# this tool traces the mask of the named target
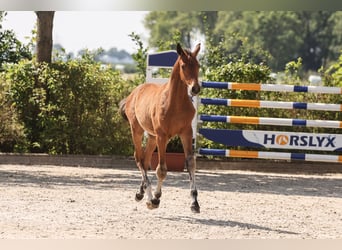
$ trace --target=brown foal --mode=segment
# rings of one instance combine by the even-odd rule
[[[123,116],[129,121],[135,150],[134,154],[136,163],[142,175],[142,182],[136,196],[137,201],[143,200],[145,190],[147,194],[147,207],[151,209],[158,208],[160,201],[162,184],[166,177],[167,169],[165,158],[166,147],[169,139],[178,134],[182,142],[186,160],[185,164],[189,173],[191,197],[192,197],[191,208],[193,212],[200,212],[200,207],[197,200],[197,189],[195,183],[195,177],[196,163],[192,145],[192,137],[193,133],[191,123],[195,113],[195,109],[189,96],[189,92],[193,95],[197,95],[200,91],[200,87],[198,78],[199,72],[199,63],[196,57],[200,49],[200,44],[197,45],[193,51],[185,50],[178,43],[177,48],[178,58],[173,67],[169,81],[165,84],[159,84],[147,83],[140,85],[133,90],[129,96],[120,103],[120,109]],[[147,172],[150,167],[152,154],[156,147],[158,147],[159,163],[156,169],[156,173],[158,180],[156,190],[153,197],[151,183],[147,176]],[[144,134],[144,130],[148,134],[148,139],[145,148],[141,145]]]

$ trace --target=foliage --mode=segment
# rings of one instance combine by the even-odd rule
[[[49,65],[45,63],[38,64],[27,61],[22,61],[16,65],[9,65],[6,76],[11,88],[12,101],[18,113],[19,118],[25,126],[25,132],[29,143],[27,147],[29,152],[42,152],[56,154],[131,154],[130,136],[127,124],[123,121],[118,112],[118,103],[128,94],[134,83],[125,81],[121,78],[120,73],[109,68],[103,68],[100,64],[95,62],[93,56],[85,54],[80,60],[58,61]]]
[[[262,63],[256,64],[250,61],[250,58],[246,58],[244,54],[240,54],[241,58],[237,55],[226,58],[225,56],[227,51],[225,50],[223,39],[218,45],[211,43],[212,41],[208,41],[206,55],[201,59],[201,64],[205,74],[204,76],[205,80],[216,81],[223,81],[246,82],[265,82],[269,80],[270,68]],[[245,51],[247,55],[248,48],[245,48],[246,44],[241,44],[240,49],[241,51]]]
[[[256,83],[265,82],[269,80],[270,69],[267,66],[248,63],[245,63],[241,61],[231,62],[227,64],[214,68],[208,68],[206,72],[206,78],[212,81],[226,81],[239,82]]]
[[[117,48],[113,47],[106,51],[105,49],[99,56],[99,57],[104,56],[105,56],[105,55],[109,57],[116,58],[119,60],[125,59],[130,57],[130,55],[127,51],[123,50],[118,50]]]
[[[314,12],[302,11],[295,12],[291,11],[243,11],[241,12],[219,12],[216,33],[222,34],[226,37],[236,33],[240,36],[248,38],[251,44],[256,44],[260,47],[269,52],[272,57],[267,62],[273,70],[279,70],[283,68],[286,63],[299,57],[303,57],[303,66],[305,70],[316,70],[329,59],[335,59],[333,54],[329,52],[333,50],[335,39],[341,36],[333,32],[334,28],[339,17],[334,15],[334,12],[324,11],[318,11]],[[233,46],[227,43],[228,48]],[[229,22],[229,26],[223,25]]]
[[[336,55],[340,55],[341,49],[342,51],[342,11],[337,11],[332,14],[331,18],[334,22],[334,27],[333,25],[332,33],[333,39],[331,47],[329,48],[330,52],[330,54],[334,55],[334,58],[336,58]]]
[[[16,37],[13,31],[11,30],[3,30],[2,27],[1,23],[5,16],[6,16],[6,12],[4,12],[0,11],[0,71],[3,71],[3,65],[6,63],[15,63],[24,58],[29,59],[33,58],[28,45],[23,45]]]
[[[0,87],[0,152],[12,152],[18,150],[22,146],[26,144],[25,140],[24,127],[22,123],[18,119],[16,111],[14,107],[10,101],[9,94],[10,96],[10,87],[4,79],[5,74],[1,72],[0,79],[1,82]]]
[[[181,153],[183,153],[184,152],[182,143],[181,142],[180,137],[178,136],[174,136],[176,137],[171,138],[168,142],[166,150],[166,152]]]
[[[138,71],[138,75],[141,82],[144,82],[146,77],[146,66],[147,54],[148,48],[145,48],[143,43],[139,35],[133,32],[128,36],[130,36],[132,40],[136,45],[138,48],[137,47],[137,52],[132,54],[132,57],[135,62],[136,62]]]
[[[342,49],[338,60],[339,61],[337,61],[331,65],[328,69],[325,70],[324,75],[325,83],[326,81],[327,85],[333,86],[337,86],[342,87]]]
[[[337,59],[336,54],[333,53],[333,48],[335,41],[341,37],[341,34],[334,35],[334,29],[338,20],[333,17],[335,12],[329,11],[320,11],[316,12],[305,11],[297,13],[297,17],[302,25],[299,26],[299,31],[298,35],[304,38],[299,48],[299,56],[303,58],[303,68],[306,70],[318,70],[321,66],[325,66],[329,59],[335,60]]]
[[[195,35],[198,30],[198,13],[194,11],[187,12],[169,11],[153,11],[146,15],[144,22],[146,28],[150,30],[151,35],[149,39],[149,43],[151,47],[159,48],[166,41],[173,41],[174,34],[179,34],[180,40],[176,42],[181,42],[184,47],[190,48]]]
[[[284,69],[286,63],[301,57],[304,70],[318,70],[321,66],[325,66],[330,62],[337,59],[337,53],[342,47],[342,11],[204,11],[200,12],[192,11],[186,12],[168,11],[152,11],[146,16],[145,26],[150,32],[150,45],[158,48],[160,41],[172,41],[172,34],[180,33],[181,42],[189,48],[194,39],[204,39],[206,47],[217,46],[224,49],[223,58],[227,59],[226,64],[231,59],[239,59],[258,64],[262,62],[270,66],[273,72],[279,71]]]

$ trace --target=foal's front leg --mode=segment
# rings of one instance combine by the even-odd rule
[[[185,163],[187,169],[189,173],[190,187],[190,193],[192,201],[191,206],[191,211],[195,213],[200,213],[200,208],[199,204],[197,200],[198,193],[196,185],[195,180],[196,162],[192,147],[192,128],[190,132],[180,135],[184,150],[186,162]]]
[[[197,188],[195,182],[195,177],[196,163],[195,158],[193,153],[186,156],[186,167],[189,173],[190,185],[190,193],[192,201],[191,206],[191,211],[195,213],[199,213],[200,212],[200,208],[199,204],[197,200],[198,193]]]
[[[162,194],[161,188],[162,188],[163,181],[165,180],[167,173],[166,159],[165,158],[166,147],[168,139],[166,136],[158,135],[157,137],[157,141],[158,151],[159,161],[158,165],[156,169],[156,175],[158,180],[155,193],[154,192],[154,197],[151,202],[158,206],[160,202],[160,198]]]

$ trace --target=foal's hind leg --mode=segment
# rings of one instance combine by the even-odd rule
[[[140,126],[136,126],[136,127],[131,126],[131,129],[133,141],[135,149],[134,155],[137,167],[138,167],[141,172],[142,177],[142,181],[139,189],[137,193],[136,192],[135,200],[140,202],[143,198],[146,190],[148,198],[148,200],[151,200],[152,198],[151,183],[148,178],[147,174],[148,166],[145,166],[143,160],[144,162],[144,153],[142,147],[143,130]]]
[[[198,202],[197,199],[198,194],[195,182],[196,161],[195,158],[192,147],[192,129],[191,126],[187,133],[184,133],[180,135],[181,140],[183,145],[186,161],[185,164],[187,169],[189,173],[190,187],[190,193],[192,201],[191,206],[191,211],[195,213],[199,213],[200,211],[200,207]]]

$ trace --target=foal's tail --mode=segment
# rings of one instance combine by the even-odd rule
[[[126,98],[124,98],[124,99],[120,101],[119,106],[119,111],[121,115],[124,119],[128,121],[128,120],[127,116],[125,112]]]

